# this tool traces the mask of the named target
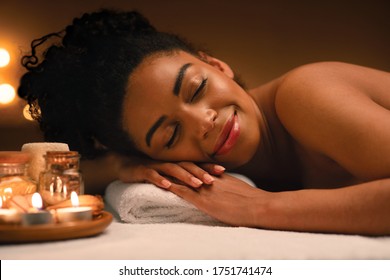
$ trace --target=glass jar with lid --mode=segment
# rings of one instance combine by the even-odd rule
[[[82,176],[79,170],[80,154],[76,151],[48,151],[44,156],[46,164],[45,171],[41,172],[39,179],[39,192],[47,205],[54,205],[65,200],[70,199],[71,192],[74,191],[79,195],[84,193],[84,185]]]
[[[13,196],[16,195],[23,195],[30,194],[36,192],[37,186],[36,182],[29,177],[26,172],[30,157],[28,153],[16,151],[0,151],[0,197],[4,203]]]

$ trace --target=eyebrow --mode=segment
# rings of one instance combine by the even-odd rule
[[[192,67],[192,63],[185,63],[180,69],[177,75],[173,90],[173,93],[176,97],[179,94],[184,77],[186,71],[191,65]]]
[[[193,64],[191,63],[186,63],[180,68],[178,73],[176,79],[173,90],[173,94],[178,97],[186,70]],[[168,117],[164,115],[159,118],[152,126],[147,133],[146,136],[145,140],[148,147],[152,146],[151,145],[151,140],[153,136],[156,131],[167,118]]]

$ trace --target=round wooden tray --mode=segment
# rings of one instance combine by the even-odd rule
[[[113,217],[109,212],[103,211],[102,214],[96,217],[91,221],[72,222],[56,224],[28,226],[12,225],[0,225],[0,243],[19,243],[38,242],[62,240],[69,239],[78,238],[96,235],[104,231],[112,221]]]

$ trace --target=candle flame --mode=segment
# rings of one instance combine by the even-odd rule
[[[7,193],[8,195],[12,195],[12,188],[9,187],[4,189],[4,193]]]
[[[72,191],[71,194],[71,200],[72,206],[77,207],[79,206],[79,201],[77,193],[74,191]]]
[[[41,209],[43,206],[42,198],[41,197],[39,193],[34,193],[32,197],[32,206],[37,209]]]

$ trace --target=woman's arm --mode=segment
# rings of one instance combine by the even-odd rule
[[[230,175],[225,174],[216,179],[212,185],[196,189],[189,188],[181,185],[173,184],[169,190],[191,203],[204,212],[224,222],[232,225],[284,230],[336,233],[371,235],[390,235],[390,179],[378,180],[358,185],[329,190],[317,189],[312,189],[273,193],[254,188]]]
[[[390,235],[390,179],[382,179],[361,184],[335,189],[322,190],[312,189],[302,190],[294,192],[285,192],[277,195],[272,208],[272,216],[276,219],[268,221],[271,227],[276,227],[276,221],[278,221],[280,228],[284,227],[288,229],[295,230],[326,232],[334,232],[352,234],[375,235]]]
[[[118,179],[118,170],[119,162],[117,158],[110,154],[109,155],[103,156],[93,160],[82,160],[80,169],[84,180],[85,189],[85,193],[92,194],[98,194],[103,195],[107,186],[113,181]]]
[[[119,180],[130,183],[141,182],[148,182],[160,187],[165,188],[169,187],[173,180],[196,188],[204,184],[208,184],[212,183],[214,179],[210,174],[215,175],[219,175],[223,173],[225,169],[221,165],[203,163],[198,165],[190,162],[181,162],[175,163],[161,162],[143,158],[122,156],[114,153],[110,153],[95,160],[85,160],[81,162],[81,169],[85,183],[85,192],[95,194],[103,194],[108,184],[115,180]]]

